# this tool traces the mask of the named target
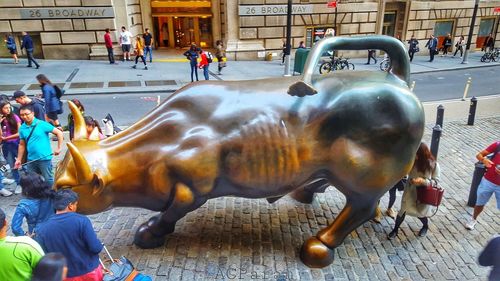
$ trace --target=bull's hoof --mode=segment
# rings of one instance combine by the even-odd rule
[[[334,258],[334,250],[328,247],[315,237],[311,237],[305,242],[301,248],[300,257],[303,263],[312,268],[322,268],[329,265],[333,262]]]
[[[142,224],[137,230],[134,239],[134,244],[141,248],[146,249],[161,247],[165,242],[167,234],[174,232],[175,228],[175,223],[171,224],[163,224],[159,225],[158,221],[160,217],[152,217],[147,222]],[[154,228],[156,231],[152,232]]]

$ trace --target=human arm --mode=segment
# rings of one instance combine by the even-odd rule
[[[431,181],[438,182],[440,178],[440,167],[438,163],[436,161],[435,166],[431,173],[430,178],[418,177],[410,179],[410,183],[417,186],[427,185],[431,184]]]
[[[15,165],[15,169],[17,169],[21,168],[21,162],[24,156],[26,149],[25,139],[21,139],[18,148],[18,157],[16,158]]]
[[[94,230],[90,221],[87,217],[84,217],[83,230],[82,228],[83,233],[82,234],[88,249],[91,253],[98,254],[102,251],[103,247],[102,243],[98,238]]]
[[[14,115],[16,120],[16,124],[17,128],[16,133],[6,137],[2,137],[2,141],[6,141],[19,138],[19,130],[21,125],[21,121],[17,115]]]
[[[27,212],[25,207],[23,203],[21,201],[16,208],[15,212],[12,219],[11,225],[12,231],[15,236],[21,236],[25,235],[25,231],[22,228],[22,224],[24,219],[27,215]]]
[[[57,136],[57,147],[53,150],[54,155],[59,155],[61,151],[61,149],[63,142],[63,132],[60,130],[56,128],[55,127],[52,131],[53,134]]]

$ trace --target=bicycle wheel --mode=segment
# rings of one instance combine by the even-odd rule
[[[332,66],[330,62],[326,62],[322,64],[321,63],[319,70],[320,74],[326,74],[332,71]]]
[[[489,62],[487,63],[491,62],[492,58],[492,54],[490,53],[486,53],[485,56],[485,62]]]
[[[355,70],[355,67],[353,63],[348,63],[348,68],[346,69]]]
[[[485,53],[481,58],[480,60],[481,62],[485,62],[486,58],[486,57]]]
[[[385,60],[381,62],[380,65],[380,70],[385,71],[387,71],[388,70],[390,66],[390,62]]]
[[[497,62],[499,59],[499,53],[496,52],[492,54],[491,59],[495,62]]]

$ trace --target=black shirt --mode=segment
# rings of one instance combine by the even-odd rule
[[[145,34],[147,33],[143,34],[143,38],[145,43],[145,46],[151,46],[152,36],[150,33]]]

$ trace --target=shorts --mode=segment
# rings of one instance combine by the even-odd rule
[[[46,113],[48,118],[55,121],[56,120],[58,120],[58,116],[57,112],[50,112]]]
[[[130,44],[122,44],[122,51],[125,52],[130,52],[131,46]]]
[[[477,192],[477,196],[476,205],[479,206],[484,206],[488,202],[491,197],[494,192],[496,194],[495,195],[497,203],[497,209],[500,209],[500,185],[497,185],[489,181],[483,177],[479,185]]]
[[[9,49],[10,54],[17,54],[17,50],[15,49]]]

